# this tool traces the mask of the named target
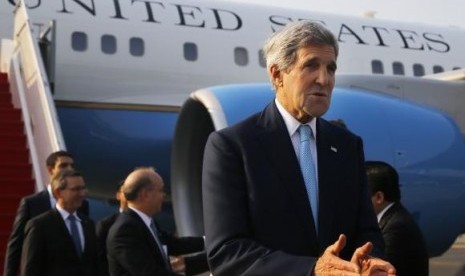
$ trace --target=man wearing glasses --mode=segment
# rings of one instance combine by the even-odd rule
[[[85,216],[79,215],[77,211],[81,206],[86,196],[86,188],[84,180],[80,173],[73,170],[65,170],[60,172],[52,179],[51,186],[56,202],[56,207],[30,220],[26,225],[21,261],[21,275],[46,275],[53,276],[64,275],[68,276],[79,275],[98,275],[95,227],[93,222]]]

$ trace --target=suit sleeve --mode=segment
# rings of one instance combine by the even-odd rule
[[[27,223],[24,234],[25,237],[22,249],[21,264],[21,276],[45,275],[46,255],[44,252],[46,252],[45,237],[44,229],[41,229],[38,225],[35,220],[32,220]]]
[[[207,257],[213,275],[306,275],[310,274],[316,262],[316,258],[291,255],[281,251],[268,248],[258,242],[254,237],[253,230],[250,225],[249,206],[247,186],[247,176],[244,169],[246,165],[238,146],[233,143],[220,133],[214,132],[210,136],[205,149],[202,180],[203,184],[203,195],[204,221],[206,237]],[[264,183],[254,183],[259,185]]]
[[[185,257],[185,267],[186,265],[185,275],[189,276],[190,275],[196,275],[208,271],[209,269],[207,261],[206,253],[205,252],[201,252],[196,254],[188,256]]]
[[[30,217],[30,215],[28,211],[26,199],[24,197],[20,202],[15,219],[8,243],[7,247],[5,263],[4,268],[4,276],[16,276],[19,270],[22,248],[24,237],[24,232],[25,226]]]
[[[168,249],[168,254],[176,256],[177,255],[183,255],[198,252],[204,250],[204,241],[202,237],[177,237],[167,233],[163,233],[161,236],[162,243],[167,245]]]
[[[178,275],[166,270],[166,269],[151,261],[147,257],[147,252],[151,252],[147,248],[148,244],[144,240],[137,236],[141,234],[140,233],[136,226],[127,223],[121,225],[114,235],[109,237],[107,240],[107,249],[109,254],[131,275],[156,275],[167,276]]]

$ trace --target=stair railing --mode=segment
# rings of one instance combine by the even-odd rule
[[[36,191],[42,191],[50,181],[45,163],[47,156],[51,153],[58,150],[63,150],[66,148],[57,116],[47,76],[40,53],[37,40],[33,35],[24,0],[21,0],[18,5],[15,11],[14,34],[15,48],[10,66],[10,81],[14,104],[22,110],[31,157],[36,183]]]

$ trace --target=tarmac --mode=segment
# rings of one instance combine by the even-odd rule
[[[465,276],[465,234],[458,237],[452,246],[443,255],[434,258],[430,258],[429,263],[429,268],[430,276]]]

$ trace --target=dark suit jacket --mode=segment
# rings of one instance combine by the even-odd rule
[[[176,237],[169,233],[160,230],[160,239],[163,244],[167,245],[169,255],[182,255],[197,252],[198,253],[184,257],[186,269],[185,275],[193,275],[208,271],[208,265],[205,252],[200,252],[204,250],[204,241],[202,237]],[[108,266],[106,245],[106,241],[110,227],[113,225],[120,213],[118,212],[107,217],[98,222],[96,227],[99,263],[101,275],[109,275]],[[160,227],[156,226],[159,230]]]
[[[388,260],[396,269],[398,276],[409,275],[428,275],[429,271],[428,255],[425,243],[421,231],[410,213],[404,208],[400,202],[398,202],[391,206],[382,217],[379,224],[384,238],[386,248],[385,252]]]
[[[102,276],[109,275],[108,267],[107,254],[106,245],[106,241],[110,227],[111,227],[119,215],[119,212],[107,217],[97,222],[96,227],[97,247],[97,251],[99,266],[99,270]]]
[[[284,122],[273,102],[262,112],[254,115],[236,125],[211,134],[205,149],[203,168],[203,200],[207,255],[210,267],[214,275],[308,275],[325,248],[334,243],[343,232],[347,237],[347,244],[340,256],[349,260],[354,249],[368,241],[373,242],[375,249],[372,255],[383,256],[383,242],[369,196],[366,183],[362,142],[360,138],[341,128],[334,126],[322,119],[317,119],[317,138],[319,193],[319,228],[317,237],[304,182],[293,146]]]
[[[31,195],[22,198],[19,205],[13,227],[12,231],[10,235],[7,247],[4,269],[4,276],[15,276],[18,274],[19,270],[21,254],[24,236],[24,231],[26,223],[31,219],[51,209],[49,193],[46,189],[41,192]],[[82,206],[78,211],[88,217],[89,212],[88,202],[84,201]]]
[[[40,275],[47,276],[80,276],[87,275],[91,276],[98,275],[95,227],[93,222],[85,216],[80,215],[85,242],[83,253],[80,258],[76,251],[72,238],[64,221],[57,209],[52,209],[30,220],[27,224],[25,230],[25,237],[23,247],[21,263],[21,275],[24,276],[32,275],[36,276]]]
[[[107,255],[110,275],[114,276],[127,275],[161,275],[177,275],[165,267],[162,253],[151,233],[151,232],[137,213],[130,209],[119,215],[109,231],[107,239]]]

